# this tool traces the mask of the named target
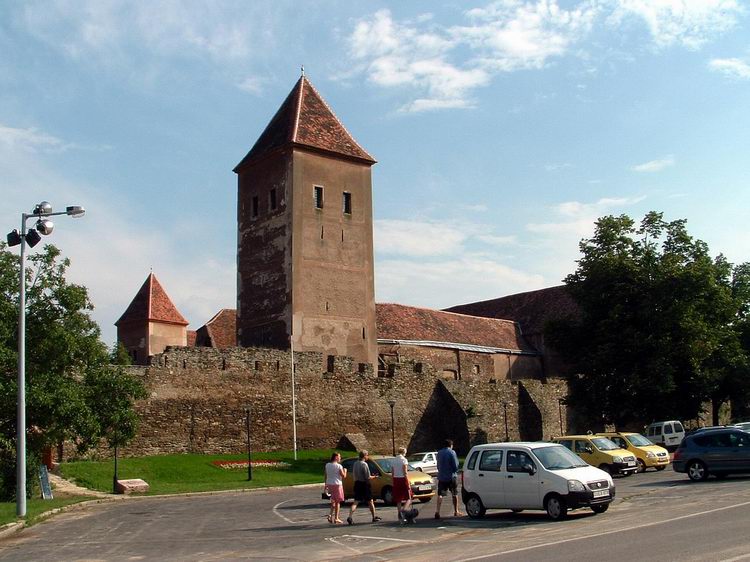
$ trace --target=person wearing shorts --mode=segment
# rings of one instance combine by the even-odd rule
[[[327,517],[330,524],[340,524],[343,522],[339,519],[340,505],[344,500],[343,480],[346,476],[347,472],[340,463],[341,457],[338,452],[334,452],[329,463],[325,465],[325,486],[330,496],[330,513]]]
[[[367,463],[368,455],[368,451],[362,450],[359,454],[359,460],[353,465],[352,470],[354,482],[354,500],[351,505],[349,515],[346,520],[349,525],[353,525],[353,515],[359,503],[367,504],[372,516],[372,522],[381,521],[380,517],[376,516],[371,484],[370,480],[378,476],[371,475],[369,467]]]
[[[453,448],[453,441],[450,439],[446,439],[444,448],[438,451],[437,456],[438,478],[438,495],[436,505],[435,519],[440,519],[440,511],[442,500],[449,492],[452,494],[454,512],[454,516],[462,515],[458,508],[458,501],[457,492],[458,486],[457,481],[459,464],[457,456]]]
[[[393,488],[393,503],[397,506],[398,514],[398,519],[402,521],[402,511],[406,502],[411,499],[411,490],[410,483],[408,479],[408,462],[405,457],[406,449],[402,447],[398,449],[398,454],[394,459],[392,466]]]

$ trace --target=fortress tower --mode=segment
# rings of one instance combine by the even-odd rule
[[[319,351],[326,355],[351,355],[358,362],[376,364],[377,340],[375,321],[371,166],[376,162],[351,136],[309,81],[303,74],[250,151],[234,169],[238,176],[238,227],[237,340],[239,346],[266,346],[289,348],[291,336],[295,351]]]

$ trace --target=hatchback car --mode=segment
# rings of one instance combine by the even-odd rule
[[[646,469],[652,467],[659,471],[663,470],[670,464],[670,459],[668,451],[664,448],[653,443],[639,433],[625,432],[603,432],[596,435],[606,437],[611,440],[622,449],[632,452],[636,457],[639,466],[640,472],[645,472]]]
[[[701,431],[687,436],[682,442],[674,454],[673,467],[676,472],[686,473],[692,481],[706,480],[711,474],[719,478],[723,478],[730,474],[741,473],[750,473],[750,433],[734,428],[722,428]]]
[[[685,436],[685,430],[681,422],[674,420],[655,422],[647,427],[645,436],[655,444],[660,445],[668,449],[673,449],[677,447]]]
[[[635,455],[627,450],[621,448],[608,438],[591,435],[568,435],[553,440],[569,449],[589,464],[607,472],[611,474],[619,474],[630,476],[639,470]]]
[[[392,464],[396,458],[389,456],[382,456],[370,455],[367,461],[371,475],[378,477],[371,480],[373,498],[381,498],[388,505],[393,504],[393,489]],[[430,501],[435,496],[435,487],[430,476],[409,466],[408,477],[414,498],[424,502]],[[341,462],[342,466],[347,469],[347,477],[343,480],[344,494],[346,499],[354,497],[354,487],[352,467],[359,458],[348,458]]]
[[[609,474],[589,465],[562,445],[547,443],[504,442],[473,446],[464,462],[462,474],[462,498],[468,515],[473,518],[482,517],[487,509],[507,509],[518,512],[528,509],[544,509],[552,520],[564,519],[570,510],[588,506],[595,513],[604,513],[615,496],[615,486]]]
[[[410,466],[415,468],[416,470],[430,474],[437,474],[438,471],[437,466],[437,452],[433,451],[434,452],[423,452],[410,454],[406,457]]]

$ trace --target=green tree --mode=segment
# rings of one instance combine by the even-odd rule
[[[690,420],[700,414],[703,402],[721,395],[732,370],[740,366],[747,351],[740,343],[735,326],[743,305],[741,282],[746,266],[734,268],[721,256],[712,259],[706,244],[689,236],[684,219],[665,223],[661,213],[651,212],[638,225],[628,216],[606,216],[597,221],[594,236],[580,242],[581,257],[576,271],[564,280],[580,311],[579,317],[550,323],[547,332],[550,344],[560,352],[572,368],[570,403],[593,423],[623,425],[673,417]]]
[[[93,308],[85,287],[67,282],[65,275],[70,262],[54,246],[48,245],[42,250],[30,255],[26,272],[27,288],[26,333],[26,408],[27,446],[30,457],[39,456],[44,448],[65,441],[73,441],[82,452],[102,438],[108,439],[111,416],[119,416],[134,423],[133,402],[144,394],[140,382],[110,366],[110,353],[100,338],[100,329],[89,314]],[[20,259],[0,243],[0,370],[0,445],[8,456],[9,443],[14,446],[16,433],[17,341]],[[96,396],[94,388],[101,392],[100,379],[111,378],[108,396]],[[15,485],[15,479],[5,474],[2,483],[6,498]]]

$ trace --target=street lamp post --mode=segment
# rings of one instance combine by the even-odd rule
[[[395,457],[395,440],[394,417],[394,407],[397,401],[392,399],[387,401],[390,407],[391,423],[392,445],[392,453]]]
[[[504,415],[505,433],[505,442],[509,441],[509,431],[507,413],[507,406],[510,404],[506,402],[503,402]]]
[[[563,423],[563,419],[562,406],[565,400],[564,398],[558,398],[559,413],[560,433],[562,435],[564,435]]]
[[[248,468],[248,481],[252,481],[252,474],[251,451],[251,435],[250,431],[251,427],[250,420],[251,411],[251,407],[248,403],[244,408],[245,416],[246,428],[247,446]]]
[[[13,230],[7,236],[8,246],[20,245],[19,317],[18,326],[18,361],[17,390],[17,435],[16,446],[17,460],[16,513],[18,517],[26,517],[26,442],[25,381],[25,324],[26,302],[25,266],[26,256],[26,245],[33,248],[41,239],[40,234],[47,235],[51,234],[54,228],[54,224],[48,217],[60,215],[68,215],[72,217],[82,217],[85,213],[85,209],[80,206],[68,206],[64,212],[54,212],[50,203],[45,200],[36,205],[30,214],[22,213],[21,231]],[[36,218],[37,222],[34,228],[27,231],[27,220],[31,218]]]

